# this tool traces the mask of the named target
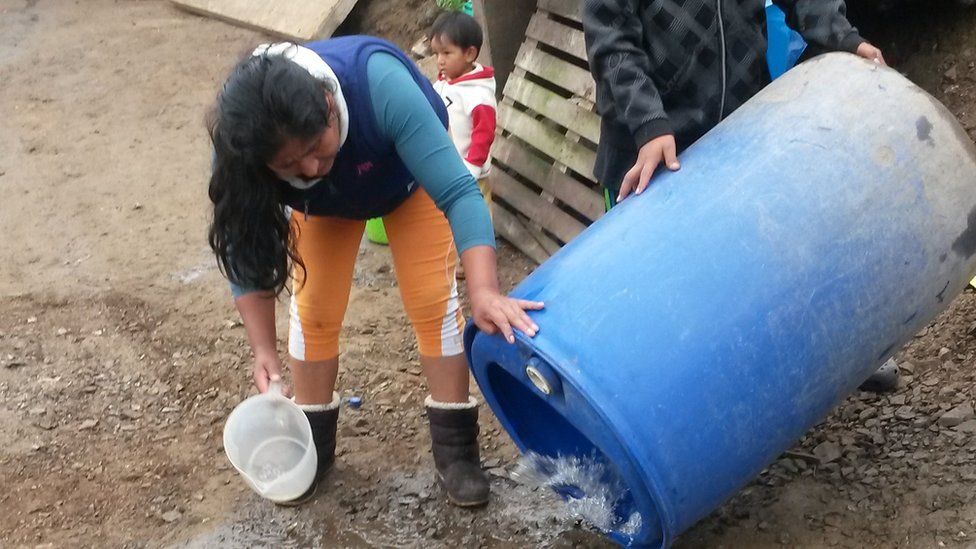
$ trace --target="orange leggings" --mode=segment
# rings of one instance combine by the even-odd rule
[[[447,219],[423,189],[418,189],[398,208],[383,218],[403,304],[416,334],[420,354],[429,357],[453,356],[462,353],[462,334],[464,321],[459,305],[455,272],[458,257]],[[293,358],[306,361],[329,360],[339,356],[339,336],[350,293],[355,262],[364,231],[365,221],[319,216],[307,217],[296,211],[291,214],[299,229],[297,247],[306,267],[306,277],[302,285],[299,272],[290,306],[289,352]]]

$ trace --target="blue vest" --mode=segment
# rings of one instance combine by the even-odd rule
[[[384,40],[366,36],[348,36],[304,44],[326,61],[336,74],[348,108],[349,128],[346,141],[340,148],[331,171],[324,179],[304,192],[284,183],[283,199],[285,203],[297,211],[320,216],[332,216],[353,219],[367,219],[388,214],[405,201],[417,187],[415,179],[398,155],[393,141],[383,135],[376,123],[367,82],[367,60],[373,53],[384,52],[396,56],[409,71],[446,129],[448,125],[448,116],[444,104],[429,82],[409,59],[394,45]]]

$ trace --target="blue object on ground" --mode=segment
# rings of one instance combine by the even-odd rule
[[[356,409],[360,408],[362,403],[362,398],[355,396],[351,396],[353,397],[348,397],[347,401],[347,405],[352,409]]]
[[[666,548],[676,536],[721,504],[796,441],[950,303],[976,271],[976,148],[946,108],[895,71],[847,54],[828,54],[801,64],[778,79],[683,153],[679,172],[662,172],[642,195],[625,200],[533,272],[512,293],[512,297],[545,301],[546,310],[530,313],[541,329],[534,339],[518,333],[516,345],[480,332],[472,322],[464,335],[469,362],[486,401],[520,448],[546,456],[597,456],[628,490],[616,512],[621,523],[634,511],[641,513],[640,528],[633,537],[610,533],[618,543]]]

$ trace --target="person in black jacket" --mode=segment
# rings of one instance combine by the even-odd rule
[[[593,174],[608,191],[608,208],[634,192],[639,195],[648,185],[656,168],[662,164],[672,171],[681,168],[677,155],[771,82],[767,62],[765,0],[584,0],[582,14],[587,56],[596,85],[597,108],[601,116],[601,135]],[[772,0],[786,15],[786,23],[808,42],[804,58],[831,51],[846,51],[885,65],[882,52],[861,37],[847,19],[845,0]],[[898,369],[893,359],[888,361],[862,385],[861,389],[878,392],[892,390],[898,385]]]
[[[609,192],[614,204],[633,192],[640,193],[646,188],[655,169],[662,163],[673,171],[679,169],[678,154],[771,82],[766,60],[765,0],[585,0],[582,13],[587,55],[596,86],[597,106],[602,122],[594,175]],[[773,0],[786,14],[787,23],[809,43],[805,57],[829,51],[847,51],[884,64],[882,52],[863,39],[847,20],[845,0]]]

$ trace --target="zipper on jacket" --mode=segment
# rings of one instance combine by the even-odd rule
[[[726,99],[726,90],[727,86],[726,77],[726,46],[724,32],[724,26],[722,14],[722,0],[716,0],[717,13],[719,29],[721,68],[721,83],[722,87],[720,103],[719,123],[724,117],[724,110]]]
[[[309,199],[305,199],[304,202],[304,221],[308,222],[309,212]]]

